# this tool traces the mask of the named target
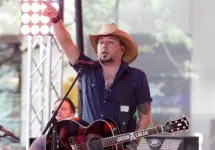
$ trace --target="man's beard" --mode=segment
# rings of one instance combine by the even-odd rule
[[[113,58],[111,57],[109,58],[99,58],[100,63],[104,64],[111,63],[113,62]]]

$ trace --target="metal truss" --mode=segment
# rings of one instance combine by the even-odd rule
[[[28,150],[29,144],[29,139],[37,137],[41,135],[47,123],[51,117],[51,112],[54,101],[58,98],[62,96],[62,92],[63,70],[63,52],[59,46],[56,40],[53,36],[28,36],[28,62],[27,67],[28,76],[27,87],[26,92],[28,97],[27,100],[27,126],[26,133],[27,131],[26,142],[26,147]],[[56,48],[58,50],[52,50]]]

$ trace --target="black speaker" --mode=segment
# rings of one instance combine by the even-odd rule
[[[182,136],[164,135],[155,135],[157,136],[152,136],[144,137],[144,138],[139,145],[137,150],[199,150],[199,138],[195,136]]]

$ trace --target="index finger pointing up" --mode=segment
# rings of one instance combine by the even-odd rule
[[[52,5],[49,4],[51,3],[45,2],[47,1],[42,1],[47,7]]]

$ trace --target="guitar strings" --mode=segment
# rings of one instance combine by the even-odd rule
[[[91,142],[79,144],[76,145],[78,149],[82,150],[83,148],[83,150],[87,148],[88,147],[92,148],[96,148],[98,146],[99,142],[98,143],[99,140]],[[90,146],[86,146],[89,145],[89,144],[90,143],[90,145]]]
[[[88,146],[90,142],[90,148],[92,145],[92,149],[93,148],[98,146],[98,144],[103,143],[102,140],[93,140],[95,141],[85,142],[87,143],[76,144],[77,148],[85,148],[83,149],[87,148],[87,144]],[[113,138],[112,140],[110,140],[106,143],[112,143],[114,140]],[[111,145],[107,144],[107,145],[109,145],[104,147],[114,146],[111,144]]]
[[[95,141],[91,141],[86,143],[76,144],[77,148],[85,148],[83,149],[87,148],[87,145],[91,145],[88,147],[90,147],[94,148],[98,146],[98,144],[102,143],[102,141],[100,140],[93,140]],[[103,147],[103,146],[102,145],[102,147]]]
[[[91,147],[93,148],[97,146],[101,143],[102,147],[104,147],[103,144],[103,139],[98,139],[96,140],[95,140],[88,142],[77,144],[74,145],[78,147],[76,148],[81,148],[82,150],[82,148],[86,149],[89,144],[90,146],[89,147],[93,146]],[[111,139],[112,138],[114,137],[107,137],[106,138],[107,142],[104,143],[106,144],[105,147],[113,146],[114,145],[110,143],[115,143],[115,140],[117,139]],[[127,141],[123,141],[126,142],[131,140],[125,140]],[[151,128],[154,129],[156,128]],[[109,138],[110,138],[109,140],[108,138]],[[118,144],[120,144],[119,142]]]

